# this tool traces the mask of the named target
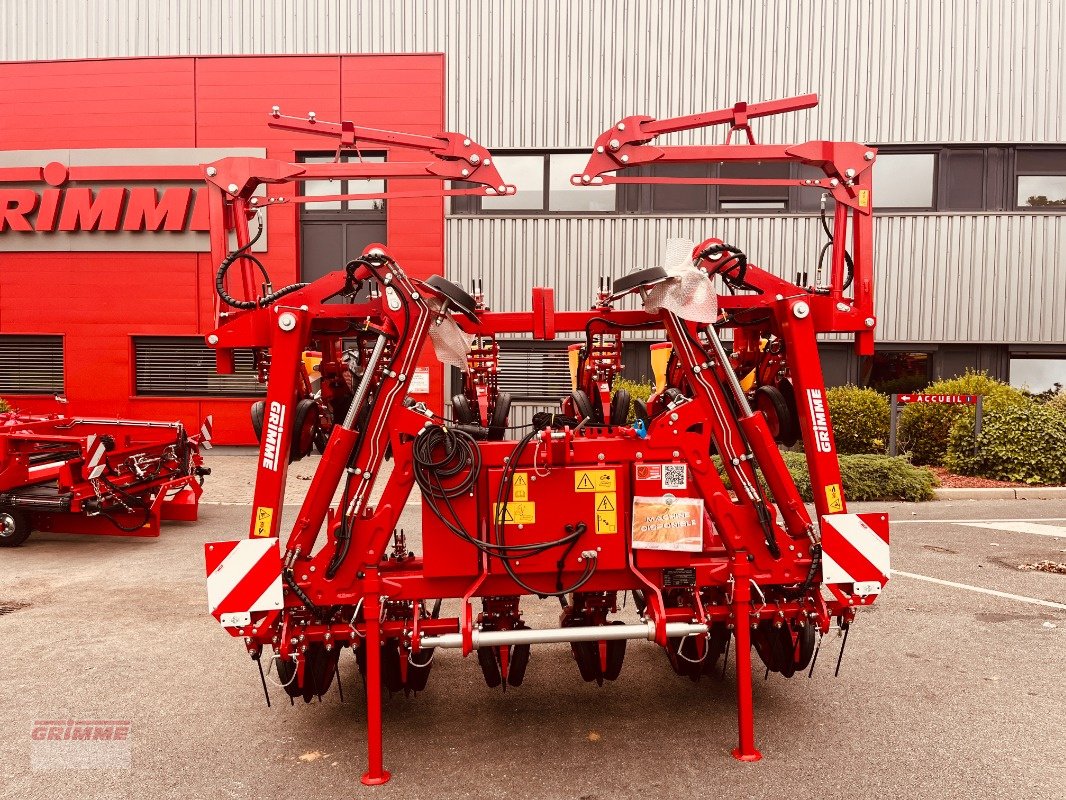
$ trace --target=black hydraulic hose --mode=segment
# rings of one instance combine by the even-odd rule
[[[260,270],[266,286],[270,285],[269,275],[261,261],[249,252],[251,248],[260,238],[264,229],[261,223],[256,233],[247,244],[230,253],[224,258],[217,271],[215,284],[216,292],[221,299],[231,307],[244,310],[249,310],[269,305],[282,297],[305,287],[309,283],[295,283],[254,300],[239,300],[231,296],[225,289],[225,279],[229,269],[237,260],[244,259],[250,261]]]
[[[822,272],[824,260],[826,254],[834,242],[834,238],[828,222],[825,205],[822,204],[820,218],[823,229],[829,241],[821,249],[818,259],[818,273]],[[847,290],[852,285],[854,278],[854,263],[852,257],[846,249],[844,251],[844,259],[846,267],[846,277],[841,290]]]

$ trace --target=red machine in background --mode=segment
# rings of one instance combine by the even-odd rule
[[[551,288],[533,288],[531,311],[495,313],[440,276],[417,281],[383,247],[373,246],[342,268],[312,283],[260,294],[254,288],[249,229],[257,185],[323,174],[350,176],[378,164],[293,165],[257,160],[206,168],[215,196],[220,296],[231,309],[207,341],[224,352],[247,347],[270,355],[265,424],[248,539],[206,544],[210,611],[260,665],[266,657],[291,698],[320,696],[332,684],[342,648],[352,647],[366,683],[369,764],[363,783],[382,784],[381,692],[424,689],[438,648],[474,653],[488,686],[521,686],[536,643],[568,642],[582,679],[601,684],[620,675],[628,640],[650,640],[662,648],[677,674],[696,680],[712,671],[735,637],[739,730],[736,758],[756,761],[751,680],[752,646],[768,669],[787,677],[813,666],[820,638],[834,623],[847,632],[857,609],[873,602],[888,579],[888,519],[882,514],[847,514],[821,375],[816,334],[855,331],[860,353],[873,349],[870,172],[876,152],[859,144],[817,141],[787,146],[755,145],[748,122],[757,117],[812,107],[817,99],[807,96],[669,120],[627,117],[602,135],[577,185],[632,182],[786,184],[826,191],[835,200],[830,267],[823,280],[802,288],[754,265],[742,250],[717,238],[667,254],[662,266],[627,272],[626,264],[584,311],[557,311]],[[584,338],[575,363],[575,389],[558,414],[543,413],[517,438],[495,439],[477,425],[457,425],[407,398],[415,363],[429,340],[443,363],[471,366],[471,346],[507,334],[550,340],[568,334]],[[319,466],[284,543],[279,539],[286,470],[303,394],[302,352],[336,352],[342,339],[350,340],[351,394],[341,402]],[[662,389],[630,426],[608,398],[622,332],[657,330],[670,346]],[[818,169],[825,177],[806,180],[654,178],[611,174],[626,166],[663,162],[752,162],[791,161]],[[484,150],[449,134],[419,173],[426,177],[456,177],[506,190]],[[818,516],[811,517],[776,445],[788,417],[803,439]],[[747,134],[748,145],[657,147],[660,134],[720,124]],[[398,522],[416,484],[422,503],[421,555],[411,552]],[[532,630],[521,609],[534,596],[558,599],[560,625]],[[343,124],[330,129],[346,147],[403,136]],[[244,301],[221,289],[228,267],[239,260],[244,268]],[[483,366],[484,393],[475,379],[463,394],[471,400],[491,396],[493,368]],[[370,502],[388,454],[394,462],[379,501]],[[223,254],[228,225],[236,226],[238,250]],[[786,402],[762,404],[763,387],[773,387]],[[643,308],[623,311],[618,301],[635,294]],[[629,592],[637,612],[625,618],[620,599]],[[443,613],[443,601],[458,605],[455,615]]]
[[[189,436],[181,423],[102,419],[70,418],[59,415],[25,415],[14,411],[0,414],[0,546],[18,546],[35,530],[57,532],[146,537],[159,536],[161,520],[196,521],[203,477],[211,473],[203,464],[200,448],[210,448],[212,418],[208,417],[197,434]]]

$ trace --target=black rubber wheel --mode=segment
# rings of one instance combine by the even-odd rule
[[[623,665],[626,649],[627,641],[623,639],[619,640],[607,640],[607,650],[606,669],[603,673],[603,677],[608,680],[616,680],[619,676]],[[621,621],[617,620],[608,624],[612,625],[618,625],[625,624]]]
[[[461,313],[474,323],[478,322],[478,318],[475,312],[476,302],[472,296],[456,284],[438,275],[432,275],[424,281],[425,285],[438,295],[446,299]]]
[[[452,397],[452,414],[454,421],[462,425],[480,424],[480,421],[476,418],[468,398],[462,394],[457,394]]]
[[[28,538],[32,531],[28,517],[22,510],[6,507],[0,510],[0,547],[13,547],[21,545]]]
[[[495,651],[494,647],[489,646],[477,648],[477,656],[485,681],[489,688],[496,688],[500,686],[502,682],[502,678],[500,668]]]
[[[668,273],[661,267],[651,267],[626,274],[613,280],[612,287],[612,295],[618,295],[632,291],[640,287],[649,286],[662,281],[669,277]]]
[[[571,392],[570,398],[573,404],[575,413],[579,420],[588,420],[593,423],[595,419],[594,407],[588,395],[582,390],[578,389]]]
[[[754,393],[753,398],[755,408],[763,413],[766,418],[771,434],[776,441],[780,442],[794,427],[786,400],[780,391],[776,387],[764,385],[757,388]]]
[[[266,401],[257,401],[251,405],[250,414],[252,427],[257,441],[261,441],[264,424]]]
[[[489,439],[493,441],[498,441],[503,439],[505,435],[510,408],[512,403],[512,399],[510,393],[506,392],[499,392],[497,396],[495,405],[489,423]]]
[[[621,426],[627,424],[631,403],[631,397],[629,392],[624,389],[617,389],[612,397],[610,409],[610,424],[616,426]]]
[[[651,420],[646,401],[639,399],[632,401],[635,414],[635,418],[640,420],[646,424]]]
[[[813,625],[807,624],[796,632],[796,644],[794,652],[794,664],[796,672],[805,670],[809,666],[815,648],[816,632]]]
[[[507,679],[510,686],[515,687],[519,687],[523,683],[530,658],[531,648],[529,644],[519,644],[512,646],[510,655],[508,675]],[[528,626],[520,625],[517,629],[527,629]]]
[[[684,394],[678,389],[674,387],[667,387],[662,394],[663,398],[669,403],[674,403],[685,398]]]
[[[434,649],[421,650],[418,655],[410,654],[407,670],[407,678],[404,689],[415,692],[422,692],[426,687],[433,660]]]
[[[783,379],[777,383],[777,389],[781,394],[788,409],[791,422],[790,430],[784,431],[780,443],[788,447],[795,445],[800,436],[799,417],[794,388],[791,381],[787,379]]]
[[[315,432],[317,427],[317,406],[314,400],[305,397],[297,403],[293,417],[294,421],[290,451],[290,463],[301,459],[310,454],[314,445]]]
[[[582,678],[587,682],[595,682],[602,687],[604,676],[600,667],[598,642],[580,641],[571,643],[572,651]]]

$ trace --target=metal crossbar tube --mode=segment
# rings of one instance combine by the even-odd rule
[[[472,647],[595,641],[640,639],[655,640],[655,622],[650,622],[619,625],[586,626],[546,629],[525,629],[502,631],[480,631],[476,629],[472,632]],[[420,648],[432,648],[436,647],[458,649],[463,646],[463,635],[459,633],[449,633],[435,636],[423,635],[420,642]],[[670,622],[666,624],[666,636],[672,638],[708,633],[708,626],[703,623]]]

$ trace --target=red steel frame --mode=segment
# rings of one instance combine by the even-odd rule
[[[460,647],[464,654],[494,650],[502,674],[528,636],[517,609],[531,582],[541,587],[555,573],[532,557],[501,571],[501,557],[444,535],[429,513],[424,515],[424,557],[409,555],[393,535],[421,468],[416,443],[447,423],[425,408],[404,404],[415,363],[433,327],[449,319],[472,336],[523,333],[547,341],[561,334],[640,326],[664,331],[689,395],[650,419],[646,429],[559,424],[530,433],[523,450],[513,441],[476,441],[480,470],[454,513],[488,549],[501,546],[505,523],[491,493],[507,498],[515,470],[530,476],[609,473],[619,495],[617,528],[612,536],[580,529],[572,551],[547,556],[566,585],[588,575],[568,598],[563,627],[534,641],[598,641],[602,669],[610,641],[637,637],[638,626],[676,661],[690,637],[697,657],[707,658],[716,629],[736,636],[739,742],[733,754],[744,761],[760,758],[754,739],[750,649],[783,629],[798,652],[806,628],[826,633],[834,616],[844,628],[885,583],[860,592],[858,583],[821,586],[821,534],[846,513],[816,343],[818,332],[855,332],[859,352],[870,353],[873,333],[870,169],[876,152],[856,143],[819,142],[785,146],[754,145],[749,119],[813,106],[810,96],[670,120],[628,117],[602,135],[578,184],[620,183],[638,179],[606,174],[625,166],[661,162],[791,161],[822,168],[825,179],[771,183],[822,188],[836,200],[830,285],[802,288],[749,264],[744,284],[757,292],[720,296],[721,327],[735,327],[738,343],[771,335],[784,342],[783,362],[802,401],[797,404],[818,519],[812,519],[780,456],[762,412],[749,410],[738,394],[732,367],[714,348],[716,331],[666,311],[618,310],[609,302],[597,302],[587,311],[555,311],[551,289],[533,288],[532,311],[502,313],[464,308],[450,289],[410,278],[383,247],[373,246],[358,260],[278,300],[247,311],[224,310],[208,342],[222,353],[245,347],[269,353],[268,430],[262,441],[249,538],[278,537],[289,449],[291,410],[303,391],[299,366],[304,350],[332,351],[343,336],[361,336],[362,377],[345,420],[335,425],[276,567],[286,584],[281,611],[253,611],[240,623],[225,624],[257,661],[267,647],[307,699],[331,679],[340,647],[352,645],[365,667],[369,762],[364,784],[385,783],[381,737],[383,654],[399,649],[402,678],[434,647]],[[699,552],[651,552],[632,548],[629,534],[632,469],[642,465],[682,465],[706,511],[704,546]],[[231,158],[212,167],[214,240],[219,261],[226,255],[226,228],[235,226],[238,247],[248,243],[253,190],[260,184],[307,178],[390,174],[387,165],[296,165]],[[453,139],[405,141],[449,159],[419,174],[476,181],[495,187],[505,186],[496,174],[475,173]],[[660,134],[717,124],[748,134],[747,146],[656,147],[651,141]],[[645,600],[640,626],[605,625],[619,592],[638,592]],[[562,530],[582,497],[575,493],[538,507],[536,527]],[[348,146],[387,139],[383,133],[343,127],[328,129]],[[425,603],[435,598],[461,598],[458,617],[425,615]],[[366,281],[385,289],[361,302],[325,303]],[[854,265],[853,297],[845,294],[845,245],[850,217]],[[394,461],[379,501],[369,498],[388,451]],[[887,541],[887,518],[860,514],[861,522]],[[694,577],[688,589],[667,583],[667,573],[678,568]],[[713,256],[700,255],[694,265],[714,273]],[[257,296],[249,269],[242,280],[247,298]],[[774,493],[772,502],[759,487],[755,465]],[[209,574],[223,567],[207,545]],[[471,599],[482,598],[486,612],[476,616]],[[720,454],[728,487],[711,455]],[[666,183],[690,182],[674,178],[639,178]],[[343,485],[341,508],[329,505]],[[724,178],[711,183],[767,183]],[[476,152],[482,165],[491,164],[488,152]]]

